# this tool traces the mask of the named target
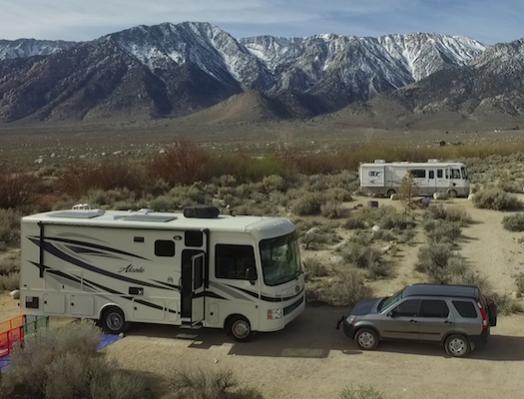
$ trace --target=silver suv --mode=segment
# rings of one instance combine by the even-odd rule
[[[349,316],[341,317],[337,329],[342,323],[345,334],[356,342],[362,350],[374,350],[378,345],[380,340],[398,339],[437,342],[441,343],[449,355],[459,357],[465,356],[479,344],[487,341],[490,334],[490,327],[496,325],[497,313],[495,304],[487,300],[476,286],[454,285],[415,284],[407,287],[390,297],[378,299],[368,299],[358,302],[351,311]]]

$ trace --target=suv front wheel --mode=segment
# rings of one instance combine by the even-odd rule
[[[470,346],[469,339],[463,335],[453,334],[446,338],[444,345],[446,351],[448,355],[455,357],[463,357],[470,353]]]
[[[378,334],[374,330],[367,328],[361,328],[355,333],[354,339],[357,344],[361,349],[366,350],[374,350],[378,346],[379,340]]]

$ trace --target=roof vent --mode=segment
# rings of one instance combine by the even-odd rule
[[[205,218],[209,219],[218,217],[220,213],[219,209],[215,207],[205,206],[197,206],[193,207],[184,208],[183,213],[184,217],[189,218]]]
[[[374,163],[377,164],[382,164],[386,163],[386,161],[382,159],[378,159],[374,160]]]
[[[428,159],[428,161],[426,162],[431,163],[438,163],[439,161],[439,159]]]

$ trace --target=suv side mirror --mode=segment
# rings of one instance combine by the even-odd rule
[[[396,313],[395,310],[391,310],[391,311],[387,313],[387,316],[391,318],[395,318],[396,317]]]

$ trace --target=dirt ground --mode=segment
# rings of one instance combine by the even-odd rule
[[[335,327],[336,321],[345,310],[331,307],[309,307],[306,312],[284,330],[276,333],[258,334],[252,342],[241,344],[232,342],[219,330],[205,329],[190,333],[198,335],[191,338],[187,331],[169,326],[135,325],[126,338],[107,348],[108,354],[123,366],[132,370],[169,377],[175,370],[186,367],[218,370],[231,369],[241,384],[258,388],[268,398],[335,398],[344,387],[351,385],[371,385],[393,398],[521,398],[524,390],[524,345],[523,316],[501,317],[489,343],[466,359],[449,358],[438,345],[397,343],[382,343],[375,352],[362,352]]]

